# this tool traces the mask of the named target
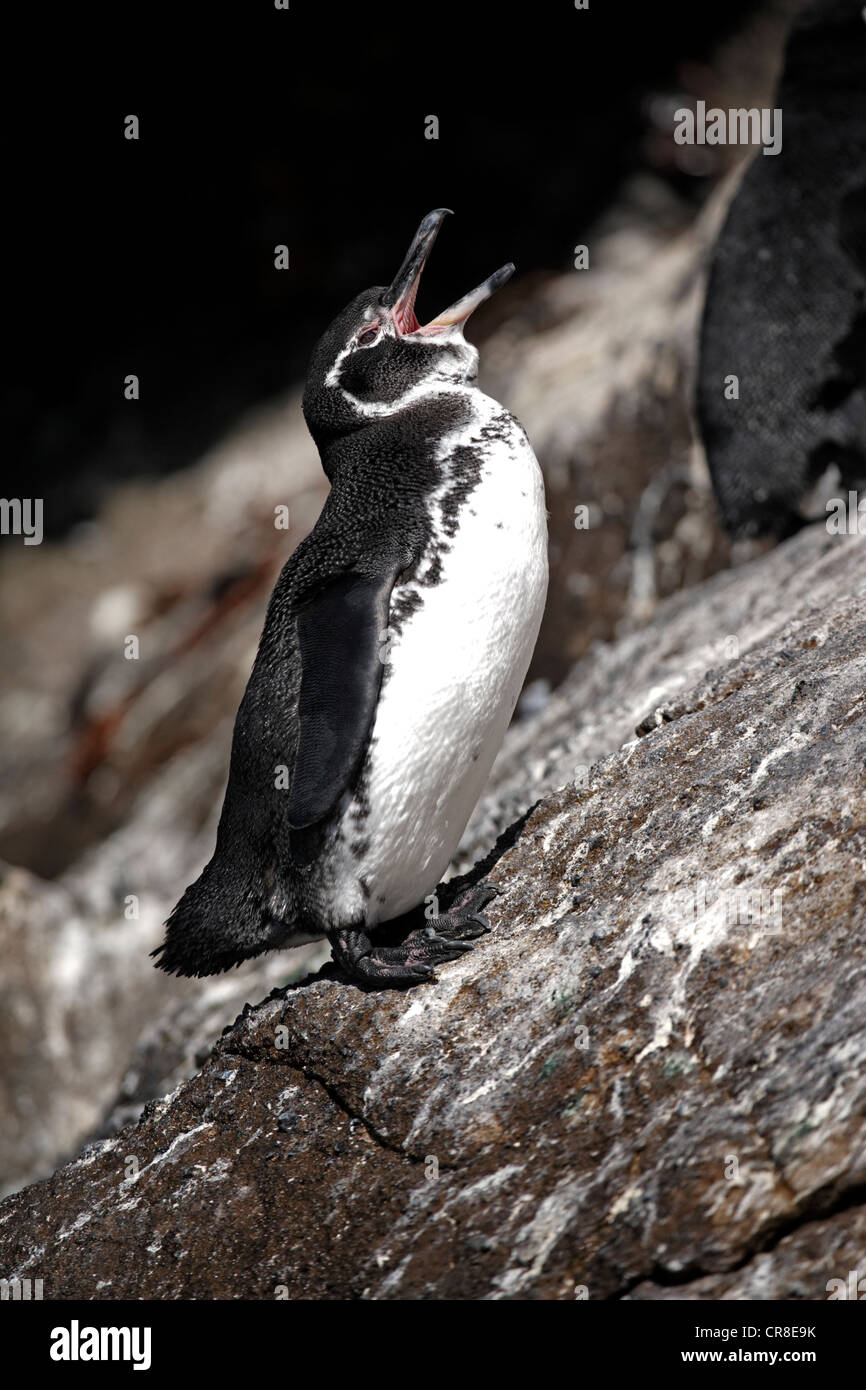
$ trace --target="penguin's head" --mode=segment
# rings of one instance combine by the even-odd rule
[[[419,323],[414,306],[422,271],[448,208],[438,208],[424,217],[394,280],[386,287],[375,287],[361,293],[335,318],[314,349],[308,372],[302,408],[311,433],[318,442],[352,432],[376,420],[393,415],[427,395],[461,387],[476,379],[478,351],[463,338],[463,327],[473,311],[511,277],[515,266],[507,264],[424,326]]]

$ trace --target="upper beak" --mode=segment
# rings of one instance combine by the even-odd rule
[[[437,332],[452,326],[463,324],[475,309],[507,281],[514,272],[515,266],[510,262],[499,269],[474,290],[462,297],[426,325],[420,325],[414,311],[415,300],[423,269],[444,218],[452,210],[440,207],[428,214],[422,221],[400,268],[382,299],[383,306],[390,311],[399,336],[417,333]]]

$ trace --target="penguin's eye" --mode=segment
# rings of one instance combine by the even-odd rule
[[[367,346],[373,343],[376,339],[378,335],[378,328],[368,328],[361,333],[356,340],[359,346]]]

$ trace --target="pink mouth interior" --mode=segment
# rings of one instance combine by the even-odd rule
[[[417,279],[404,302],[395,306],[393,318],[398,331],[401,335],[415,333],[421,326],[414,310],[414,305],[418,287]]]

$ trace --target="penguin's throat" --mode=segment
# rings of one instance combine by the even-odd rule
[[[417,332],[421,326],[414,309],[415,295],[415,289],[407,298],[405,302],[395,307],[393,315],[395,325],[400,336],[404,336]]]
[[[392,311],[392,318],[398,337],[416,336],[425,338],[438,337],[449,331],[455,329],[462,333],[462,323],[467,315],[461,315],[453,319],[449,318],[451,309],[424,325],[420,322],[415,311],[415,303],[418,287],[417,279],[404,298],[395,305]],[[464,301],[458,301],[458,310]]]

